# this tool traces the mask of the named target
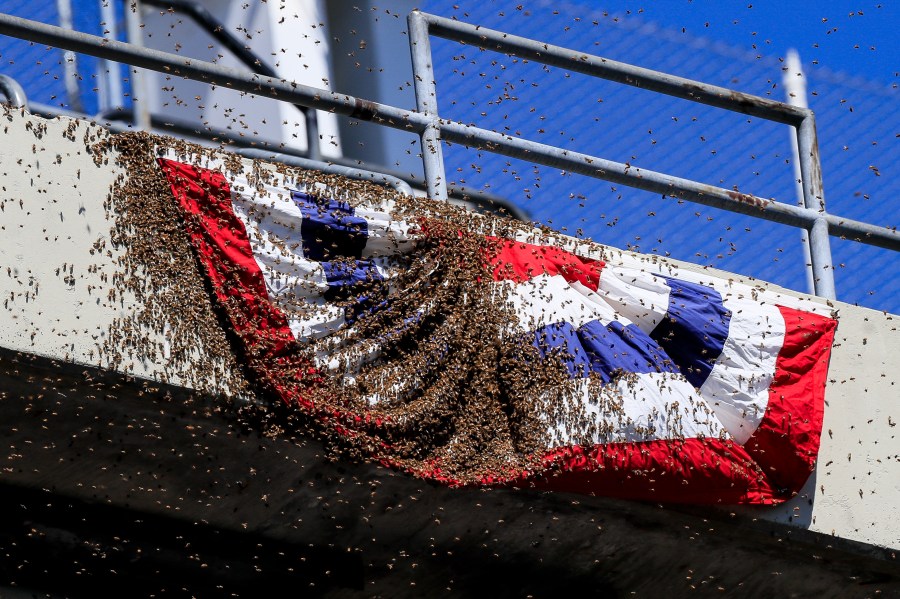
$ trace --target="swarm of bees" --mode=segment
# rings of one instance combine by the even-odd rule
[[[147,161],[150,136],[143,132],[100,139],[90,145],[95,161],[104,161],[115,155],[124,168],[105,204],[113,224],[107,238],[98,239],[94,251],[105,252],[107,244],[123,252],[111,279],[111,301],[122,301],[125,296],[135,298],[136,308],[113,322],[100,349],[101,360],[112,368],[120,368],[126,359],[163,364],[162,381],[186,385],[204,393],[247,398],[252,397],[252,390],[237,363],[225,332],[211,306],[209,292],[200,274],[176,204],[172,202],[171,192],[152,161]]]
[[[309,434],[324,438],[336,458],[375,459],[409,472],[438,477],[453,484],[474,484],[505,475],[512,479],[540,467],[541,452],[556,443],[555,431],[566,430],[569,443],[615,432],[623,408],[614,386],[586,376],[595,410],[588,410],[570,383],[568,370],[553,350],[539,351],[532,336],[526,338],[509,326],[515,318],[506,297],[492,281],[487,265],[500,239],[513,236],[522,223],[472,213],[447,204],[416,198],[394,197],[392,189],[322,173],[256,163],[249,168],[260,186],[273,171],[287,176],[298,185],[357,205],[364,202],[391,202],[395,217],[428,228],[388,286],[378,280],[356,284],[350,294],[334,299],[337,306],[349,306],[360,294],[385,307],[362,317],[341,334],[341,347],[363,347],[378,339],[378,359],[352,364],[349,359],[338,372],[312,367],[316,345],[289,339],[289,350],[274,352],[271,344],[261,343],[255,325],[229,326],[243,321],[241,301],[227,292],[216,294],[206,281],[188,235],[192,218],[183,213],[155,159],[162,147],[184,156],[210,155],[210,151],[182,141],[136,133],[110,138],[125,171],[109,198],[116,222],[110,243],[125,247],[125,258],[114,282],[140,299],[140,312],[115,324],[105,350],[115,363],[124,345],[145,360],[164,361],[167,371],[201,390],[242,398],[235,407],[251,426],[262,426],[267,434],[276,435],[285,429],[285,414],[301,408],[304,418],[289,417],[291,427],[302,426]],[[198,346],[210,358],[228,365],[228,381],[205,372],[185,372],[194,362]],[[225,157],[225,168],[237,172],[249,170],[238,157]],[[147,342],[147,329],[165,336],[167,348]],[[606,418],[596,418],[597,404]]]

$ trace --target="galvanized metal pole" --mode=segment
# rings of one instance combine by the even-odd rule
[[[143,71],[139,68],[134,66],[130,69],[131,97],[132,101],[135,127],[142,130],[151,130],[151,121],[146,81]],[[143,41],[141,29],[141,16],[142,12],[140,0],[129,0],[129,5],[125,7],[125,13],[126,29],[129,42],[134,46],[143,47]]]
[[[307,154],[311,160],[319,161],[322,159],[317,115],[315,109],[309,108],[303,110],[305,125],[307,144]]]
[[[28,103],[26,93],[19,83],[13,78],[7,75],[0,74],[0,92],[6,99],[5,103],[16,108],[28,108]]]
[[[100,59],[100,77],[102,94],[99,112],[104,112],[113,108],[118,108],[122,106],[123,102],[121,74],[119,63],[106,59]],[[102,35],[105,39],[116,40],[118,36],[117,22],[113,0],[99,0],[100,6]]]
[[[762,219],[798,227],[810,227],[818,216],[803,208],[758,197],[609,160],[451,121],[441,121],[442,136],[449,141],[515,158],[649,191],[666,196],[681,198],[697,203],[753,216]],[[900,235],[896,235],[897,247],[900,248]]]
[[[814,114],[810,111],[797,128],[797,137],[805,208],[811,212],[815,211],[819,215],[808,229],[809,234],[811,261],[814,278],[815,294],[828,299],[836,299],[832,259],[829,236],[829,223],[825,216],[825,202]]]
[[[721,108],[787,124],[795,124],[804,117],[807,111],[770,99],[623,63],[491,29],[429,14],[422,14],[422,18],[428,21],[430,35],[462,42],[475,47],[512,55],[568,70]]]
[[[418,111],[428,117],[431,121],[421,133],[420,139],[425,179],[429,197],[439,200],[446,200],[448,196],[442,149],[440,121],[438,115],[435,78],[434,74],[428,22],[420,11],[413,11],[408,16],[408,31],[413,70],[414,86]]]
[[[785,90],[787,103],[804,109],[808,108],[806,82],[799,56],[796,50],[790,48],[787,53],[782,79]],[[798,205],[805,206],[803,187],[796,128],[791,128],[790,141],[794,158],[793,167],[795,182],[795,189]],[[811,259],[811,253],[808,233],[804,228],[801,232],[801,241],[808,293],[815,294],[815,279]]]
[[[328,111],[402,130],[420,133],[432,120],[416,112],[277,78],[240,70],[153,49],[103,38],[5,14],[0,12],[0,34],[11,36],[126,63],[162,73],[171,77],[191,79],[248,93]]]

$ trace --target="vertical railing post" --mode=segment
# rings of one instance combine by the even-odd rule
[[[786,95],[786,102],[793,106],[808,109],[806,81],[799,55],[795,49],[789,49],[786,56],[782,80]],[[795,183],[795,191],[797,204],[802,207],[806,205],[803,188],[803,176],[801,171],[797,135],[795,127],[790,127],[789,135],[793,156],[793,167]],[[815,294],[815,279],[812,267],[809,237],[808,231],[804,228],[801,233],[801,242],[807,286],[806,291],[811,294]]]
[[[816,295],[829,299],[836,299],[828,226],[827,222],[824,218],[825,212],[825,203],[821,168],[814,115],[810,110],[796,128],[804,202],[806,209],[817,211],[823,218],[818,218],[809,229],[810,252]]]
[[[307,142],[307,155],[310,160],[321,161],[321,148],[320,144],[318,123],[316,110],[308,107],[304,107],[303,113],[305,125]]]
[[[418,11],[412,11],[408,17],[408,24],[414,83],[417,105],[417,111],[431,117],[431,123],[421,132],[421,149],[423,160],[424,174],[429,197],[438,200],[446,200],[448,195],[442,151],[441,134],[437,106],[435,80],[427,19]]]

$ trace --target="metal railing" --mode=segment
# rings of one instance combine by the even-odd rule
[[[15,108],[27,107],[27,98],[24,90],[20,84],[13,78],[7,75],[0,74],[0,92],[6,99],[6,103]]]
[[[437,199],[447,199],[447,186],[440,142],[444,140],[576,173],[808,230],[816,294],[826,298],[835,298],[829,235],[900,251],[900,234],[895,230],[828,214],[825,210],[814,117],[810,110],[662,73],[415,11],[408,16],[418,110],[413,111],[255,73],[249,73],[198,60],[102,38],[0,13],[0,33],[161,72],[171,77],[183,77],[296,104],[419,134],[429,195]],[[797,132],[805,206],[798,206],[774,201],[527,140],[439,117],[429,38],[433,35],[525,58],[550,65],[794,126]]]
[[[241,135],[229,130],[212,128],[207,125],[201,127],[169,117],[164,117],[151,113],[149,117],[152,131],[168,133],[183,138],[226,145],[229,151],[251,159],[256,158],[277,162],[309,170],[315,170],[390,187],[403,194],[412,196],[424,194],[424,187],[417,181],[411,182],[409,176],[391,169],[341,157],[313,160],[306,152],[287,146],[275,141]],[[23,89],[14,78],[0,73],[0,94],[6,97],[8,104],[48,118],[63,117],[91,120],[115,133],[132,132],[133,112],[126,109],[116,109],[95,115],[91,115],[44,104],[29,101]],[[471,189],[464,186],[451,186],[450,191],[450,201],[460,203],[469,209],[482,213],[505,215],[524,222],[531,221],[528,213],[504,198],[476,189]]]
[[[570,170],[591,176],[727,210],[808,229],[815,293],[822,297],[835,298],[835,293],[829,236],[829,221],[826,213],[814,115],[811,110],[647,69],[416,11],[407,17],[418,110],[432,119],[422,134],[423,158],[430,193],[440,198],[444,193],[445,176],[440,148],[442,138],[478,148]],[[595,77],[794,126],[797,133],[804,204],[799,210],[783,210],[781,205],[758,197],[568,151],[507,136],[502,143],[471,131],[462,136],[457,129],[444,127],[437,111],[437,95],[430,42],[432,35]]]

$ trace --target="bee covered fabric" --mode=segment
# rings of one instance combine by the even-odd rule
[[[499,219],[471,215],[424,200],[344,197],[301,186],[288,175],[240,163],[229,167],[209,157],[184,162],[169,156],[158,161],[185,216],[185,224],[201,265],[239,341],[247,366],[266,390],[309,415],[309,421],[351,450],[416,475],[450,484],[515,485],[666,502],[772,504],[789,498],[801,488],[815,465],[822,423],[825,383],[836,322],[822,305],[622,253],[614,260],[599,258],[608,250],[562,237],[550,238]]]

